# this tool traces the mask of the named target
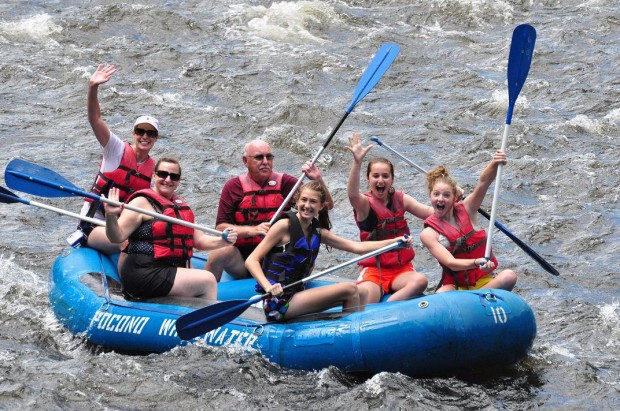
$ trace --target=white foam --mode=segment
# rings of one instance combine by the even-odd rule
[[[3,254],[0,254],[0,298],[4,299],[7,293],[15,292],[14,286],[19,285],[24,285],[23,289],[34,289],[38,290],[46,288],[46,282],[42,281],[34,272],[23,268],[14,262],[14,254],[7,257]]]
[[[54,23],[50,15],[44,14],[39,14],[13,22],[4,22],[0,23],[0,33],[12,37],[25,38],[25,37],[39,41],[52,41],[50,38],[51,35],[62,31],[62,27]]]
[[[591,119],[587,116],[582,114],[578,114],[572,119],[566,122],[566,125],[573,127],[578,130],[581,130],[590,133],[597,134],[601,134],[602,128],[600,121]]]
[[[339,19],[331,6],[321,1],[302,1],[300,2],[281,2],[273,3],[268,7],[262,6],[251,6],[243,5],[231,8],[229,15],[239,18],[246,23],[246,28],[251,34],[268,40],[294,42],[311,42],[322,44],[327,41],[315,35],[310,27],[320,27],[326,25],[337,24]]]
[[[609,124],[616,126],[620,125],[620,108],[617,108],[608,113],[604,118]]]
[[[601,318],[604,324],[609,328],[610,332],[608,335],[609,339],[606,345],[608,347],[614,347],[619,346],[620,336],[620,313],[619,315],[620,302],[612,302],[614,303],[604,305],[599,307]]]
[[[508,108],[509,100],[509,96],[507,92],[506,88],[501,88],[493,91],[490,98],[489,102],[492,107],[500,111],[506,111]],[[514,109],[515,113],[529,108],[529,102],[525,95],[520,95],[516,101]],[[487,103],[483,100],[478,103]]]
[[[567,348],[556,345],[549,346],[549,350],[554,353],[568,358],[575,359],[576,357],[575,355],[570,352]]]
[[[382,372],[375,375],[370,379],[366,381],[365,386],[365,390],[369,395],[373,397],[377,397],[381,395],[386,389],[382,386],[382,380],[386,373]]]

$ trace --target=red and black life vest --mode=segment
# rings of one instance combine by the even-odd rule
[[[461,202],[454,205],[453,212],[459,227],[458,229],[446,222],[433,215],[429,216],[424,222],[425,227],[431,227],[439,233],[446,237],[450,244],[447,248],[455,258],[462,259],[470,259],[483,258],[485,252],[487,235],[484,229],[476,231],[473,227],[465,206]],[[455,272],[442,265],[443,270],[441,283],[443,283],[447,275],[453,275],[455,287],[474,286],[478,280],[495,270],[499,264],[491,252],[491,259],[496,267],[492,270],[485,271],[480,268]]]
[[[152,256],[158,259],[168,259],[186,262],[192,257],[194,245],[193,239],[194,229],[189,227],[160,220],[156,218],[143,223],[130,237],[127,250],[128,254],[144,254]],[[128,202],[137,197],[142,196],[148,199],[155,210],[167,216],[194,223],[194,214],[184,200],[177,196],[169,200],[150,189],[138,191],[129,197]]]
[[[405,218],[404,195],[403,191],[396,190],[393,194],[391,200],[391,209],[387,208],[382,201],[370,193],[363,193],[369,200],[370,207],[377,217],[377,226],[371,231],[366,231],[362,230],[357,219],[357,215],[354,209],[355,220],[360,228],[360,237],[361,241],[372,241],[390,239],[411,234]],[[413,260],[415,255],[413,248],[408,247],[406,248],[389,251],[379,255],[379,266],[387,268],[398,267]],[[360,266],[377,266],[377,261],[376,257],[371,257],[358,263]]]
[[[290,227],[289,231],[290,239],[289,243],[285,245],[283,252],[273,252],[267,255],[263,261],[262,268],[265,276],[272,284],[279,283],[285,286],[301,280],[306,277],[311,273],[320,248],[321,240],[321,234],[319,221],[313,218],[307,238],[305,235],[295,211],[291,210],[282,216],[282,218],[288,218],[290,222]],[[304,289],[304,284],[302,283],[297,287],[285,290],[285,295],[289,296]],[[256,290],[260,292],[265,292],[257,283]]]
[[[246,173],[238,177],[241,183],[243,194],[243,198],[239,204],[234,216],[235,224],[240,225],[251,226],[258,225],[264,222],[269,222],[284,200],[282,193],[282,181],[283,175],[280,173],[273,172],[266,183],[262,186],[257,183]],[[252,237],[240,238],[236,241],[235,246],[257,245],[262,239],[261,235]],[[289,209],[288,205],[285,209]]]
[[[123,203],[128,196],[139,190],[151,188],[151,180],[155,167],[155,161],[150,157],[138,166],[135,153],[130,144],[125,142],[123,154],[119,165],[117,169],[102,173],[100,170],[91,189],[92,193],[98,195],[107,195],[110,188],[113,186],[119,189],[119,201]],[[86,201],[93,202],[94,199],[86,198]]]

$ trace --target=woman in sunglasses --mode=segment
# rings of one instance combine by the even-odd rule
[[[211,250],[236,242],[237,232],[233,229],[228,230],[227,240],[218,237],[208,236],[198,230],[188,227],[159,220],[145,214],[105,203],[107,236],[112,243],[121,243],[128,239],[128,244],[125,250],[128,254],[120,270],[120,274],[124,295],[132,299],[151,298],[169,295],[217,299],[217,282],[212,272],[190,268],[189,263],[194,248],[202,250]],[[137,191],[128,198],[128,204],[134,207],[158,213],[193,223],[194,214],[184,200],[175,194],[180,182],[181,168],[177,159],[163,158],[158,161],[153,174],[154,188]],[[109,190],[109,198],[118,202],[120,189],[114,187]]]
[[[124,201],[132,193],[142,189],[150,188],[155,162],[150,156],[150,152],[159,136],[159,123],[157,119],[151,116],[140,116],[134,123],[132,144],[123,141],[115,134],[109,128],[102,118],[97,94],[99,85],[108,82],[116,70],[114,65],[99,65],[90,79],[87,95],[87,104],[88,118],[92,129],[102,149],[103,157],[98,173],[94,181],[91,191],[97,195],[107,195],[112,186],[118,188],[120,202]],[[83,243],[107,254],[120,252],[121,245],[112,243],[106,238],[104,227],[98,227],[86,222],[82,222],[75,233],[68,240],[73,247]],[[81,214],[104,220],[104,210],[100,202],[86,199]]]

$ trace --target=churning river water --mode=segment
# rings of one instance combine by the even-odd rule
[[[550,275],[498,230],[494,236],[494,251],[505,267],[513,267],[520,276],[515,291],[532,306],[539,330],[530,355],[514,366],[499,369],[488,363],[483,370],[441,378],[415,379],[387,372],[361,379],[330,368],[311,373],[283,369],[254,354],[223,348],[190,346],[155,355],[134,356],[101,350],[70,334],[57,323],[47,302],[47,274],[76,221],[39,208],[20,204],[0,204],[0,409],[434,409],[521,409],[620,410],[620,263],[620,197],[620,2],[616,0],[509,1],[499,0],[364,1],[87,1],[6,1],[0,5],[0,167],[16,157],[51,168],[80,187],[89,187],[101,154],[86,118],[85,98],[88,79],[100,62],[119,66],[112,80],[99,89],[104,118],[117,134],[129,139],[134,118],[148,112],[160,119],[163,136],[157,143],[153,154],[180,157],[184,172],[180,194],[194,207],[199,224],[214,224],[219,192],[227,179],[242,172],[241,151],[248,139],[262,138],[273,144],[276,170],[299,176],[300,165],[314,156],[347,107],[360,76],[381,44],[388,41],[401,45],[400,55],[373,91],[357,105],[318,162],[337,203],[331,215],[337,233],[354,239],[357,233],[346,194],[346,179],[351,157],[345,146],[351,131],[359,131],[366,142],[373,134],[424,168],[446,163],[466,190],[471,188],[494,150],[499,148],[507,107],[506,66],[512,29],[523,22],[535,26],[538,36],[530,72],[515,108],[507,148],[509,163],[504,172],[497,219],[560,271],[560,277]],[[421,174],[377,146],[369,154],[391,157],[396,164],[396,185],[421,201],[428,201]],[[431,286],[439,280],[438,267],[416,240],[416,267],[428,275]],[[25,197],[77,212],[82,204],[79,198],[43,199]],[[323,252],[317,271],[349,258],[345,253]],[[342,277],[355,278],[354,267],[338,272]],[[410,224],[417,239],[422,223],[412,220]],[[491,191],[483,206],[491,208]]]

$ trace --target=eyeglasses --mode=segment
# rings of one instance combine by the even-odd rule
[[[153,138],[158,136],[158,131],[156,130],[148,130],[141,128],[135,128],[134,131],[134,133],[141,137],[145,134],[149,137]]]
[[[249,156],[245,156],[247,157],[255,159],[257,161],[262,161],[266,158],[268,161],[272,161],[274,159],[274,155],[273,154],[269,154],[263,155],[265,154],[258,154],[260,155]]]
[[[181,174],[175,173],[170,173],[166,171],[162,170],[158,170],[154,172],[158,177],[163,179],[165,180],[168,176],[173,181],[179,181],[181,177]]]

